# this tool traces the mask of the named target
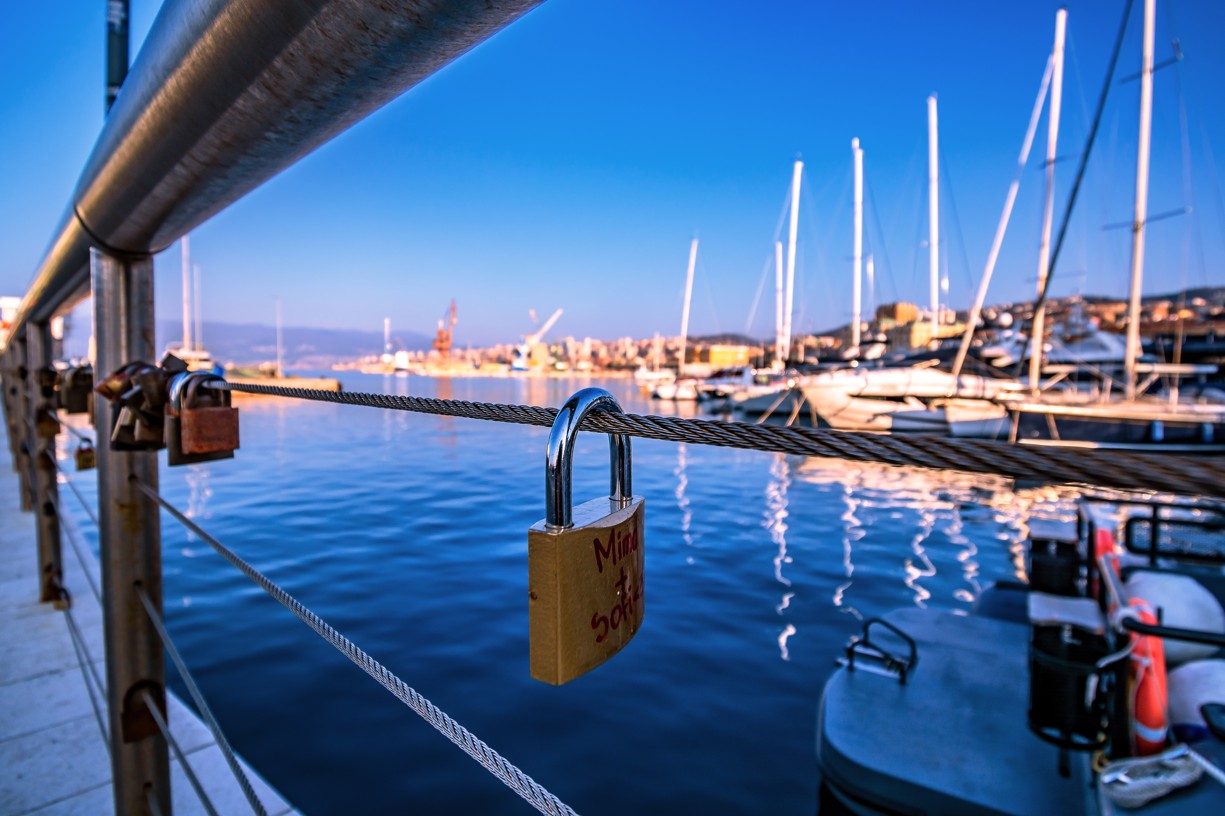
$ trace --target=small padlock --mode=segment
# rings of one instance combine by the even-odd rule
[[[91,442],[87,439],[82,439],[79,444],[75,452],[76,470],[81,471],[92,469],[96,467],[96,452]]]
[[[110,440],[110,449],[120,451],[135,451],[147,449],[136,440],[135,432],[138,416],[137,411],[129,406],[123,405],[115,412]]]
[[[68,414],[86,413],[90,410],[93,386],[93,371],[89,365],[69,369],[61,375],[58,386],[59,396],[59,406]]]
[[[571,509],[571,469],[574,440],[583,417],[592,410],[622,411],[614,397],[600,388],[585,388],[574,395],[561,407],[550,432],[546,468],[546,518],[533,525],[528,532],[530,668],[532,678],[555,685],[563,684],[604,663],[623,648],[639,630],[644,616],[644,498],[632,495],[630,438],[609,433],[611,468],[610,497],[591,500]]]
[[[230,391],[206,387],[208,382],[224,382],[223,378],[209,372],[189,372],[175,375],[170,382],[165,422],[165,435],[168,465],[174,466],[232,458],[239,445],[239,431],[238,410],[230,406]]]
[[[158,450],[165,446],[164,418],[165,378],[157,368],[141,362],[133,362],[124,366],[101,382],[94,390],[118,406],[118,410],[112,412],[112,424],[109,449],[121,451],[141,451]]]
[[[129,390],[130,386],[129,382],[132,374],[145,365],[137,360],[126,364],[100,381],[94,389],[95,393],[99,394],[110,401],[114,402],[118,400],[122,394]]]
[[[61,424],[56,415],[53,408],[48,405],[44,405],[38,408],[36,419],[36,431],[38,436],[43,439],[52,439],[56,437],[61,429]]]

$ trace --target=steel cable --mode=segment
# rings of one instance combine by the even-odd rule
[[[96,583],[83,552],[77,539],[77,532],[75,524],[64,514],[56,498],[49,501],[61,523],[61,529],[69,530],[66,536],[76,556],[86,580],[95,598],[101,603],[101,592]]]
[[[57,460],[56,460],[52,454],[51,458],[57,470],[64,478],[64,483],[68,485],[78,500],[83,510],[96,527],[99,525],[98,519],[94,511],[89,507],[88,503],[83,495]]]
[[[91,445],[95,442],[92,438],[73,427],[63,420],[59,418],[57,413],[57,418],[60,422],[62,427],[70,434],[74,436],[81,441],[90,443]]]
[[[921,435],[890,435],[877,433],[789,427],[599,411],[587,415],[580,427],[584,430],[645,438],[857,461],[1003,475],[1011,478],[1096,486],[1123,490],[1225,498],[1225,457],[1134,453],[1122,451],[1048,447]],[[557,411],[552,408],[352,392],[217,382],[214,387],[240,392],[545,427],[551,426]]]
[[[65,608],[65,619],[68,625],[70,635],[86,687],[87,692],[103,742],[109,755],[111,750],[108,728],[91,684],[91,677],[98,691],[98,697],[105,698],[106,694],[105,686],[100,677],[84,643],[83,637],[69,609]],[[63,598],[71,605],[71,599],[67,591],[63,590]]]
[[[184,772],[209,816],[219,816],[203,787],[187,760],[176,739],[171,732],[169,726],[152,696],[147,690],[142,690],[141,694],[146,707],[178,760]]]
[[[185,527],[211,546],[215,551],[391,693],[540,812],[552,816],[575,816],[575,811],[461,725],[384,666],[337,631],[325,621],[188,518],[142,481],[132,478],[132,484],[157,503]]]
[[[249,804],[257,816],[268,816],[266,811],[254,791],[234,752],[171,638],[161,616],[143,588],[137,586],[137,594],[149,618],[192,698],[201,717],[208,727]],[[142,482],[133,482],[160,503],[166,506],[158,496],[145,488]]]

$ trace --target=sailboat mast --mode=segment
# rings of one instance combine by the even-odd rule
[[[194,341],[196,350],[202,351],[204,347],[202,332],[201,303],[201,289],[200,266],[193,263],[193,306],[195,330]]]
[[[781,241],[775,241],[775,289],[776,295],[775,308],[775,353],[773,366],[775,370],[782,370],[785,366],[786,353],[785,349],[784,320],[784,288],[783,249]]]
[[[1061,8],[1057,13],[1054,45],[1051,62],[1052,72],[1050,91],[1050,106],[1048,118],[1048,138],[1045,171],[1045,199],[1038,268],[1038,290],[1039,294],[1045,289],[1050,265],[1050,249],[1053,218],[1055,163],[1061,104],[1064,47],[1067,11]],[[1035,394],[1039,391],[1045,328],[1044,324],[1045,314],[1044,307],[1040,306],[1035,310],[1032,326],[1030,350],[1029,379],[1031,389]]]
[[[185,350],[191,350],[192,344],[190,297],[191,286],[190,275],[189,237],[185,234],[182,238],[182,299],[183,333],[181,347]]]
[[[785,303],[784,316],[784,362],[790,357],[792,330],[795,260],[798,226],[798,211],[801,179],[803,164],[799,159],[794,164],[791,196]]]
[[[1053,62],[1049,58],[1041,83],[1039,92],[1033,108],[1017,164],[1016,173],[1007,193],[1005,204],[999,221],[984,270],[952,371],[954,378],[959,377],[968,353],[972,339],[980,318],[987,290],[990,283],[1017,195],[1019,187],[1033,142],[1050,83]]]
[[[279,298],[275,302],[276,308],[276,377],[283,377],[283,353],[282,330],[281,302]]]
[[[875,284],[874,279],[874,256],[870,254],[866,257],[865,264],[865,271],[867,280],[869,307],[873,311],[876,307]]]
[[[853,306],[851,344],[857,357],[859,355],[862,315],[862,231],[863,179],[863,152],[858,138],[853,138],[852,145],[854,172],[854,187],[853,200],[854,204],[853,223],[854,232],[853,247]]]
[[[928,113],[929,157],[929,241],[930,294],[931,316],[931,340],[933,344],[937,341],[939,325],[939,309],[938,212],[938,135],[937,100],[934,94],[927,98]]]
[[[1151,138],[1152,82],[1154,50],[1155,0],[1145,0],[1144,13],[1143,51],[1141,75],[1140,115],[1131,265],[1130,293],[1125,358],[1125,377],[1126,399],[1134,399],[1136,395],[1136,364],[1140,349],[1139,326],[1147,208],[1149,165]]]
[[[699,240],[695,237],[692,241],[689,256],[683,305],[679,355],[678,360],[678,377],[682,375],[684,368],[693,279]]]

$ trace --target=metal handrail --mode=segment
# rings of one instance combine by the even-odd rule
[[[1225,635],[1217,633],[1158,624],[1149,624],[1130,614],[1120,614],[1116,616],[1117,624],[1123,631],[1215,646],[1225,648]],[[1104,577],[1103,582],[1109,595],[1111,607],[1120,611],[1128,609],[1129,598],[1121,578],[1115,568],[1118,562],[1117,556],[1109,554],[1097,559],[1098,573]]]
[[[114,256],[154,254],[539,4],[543,0],[257,0],[169,0],[163,6],[120,91],[14,321],[12,337],[24,332],[26,322],[43,322],[86,297],[89,286],[89,248],[95,246]]]

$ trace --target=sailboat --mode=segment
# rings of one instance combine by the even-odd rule
[[[1130,290],[1127,331],[1123,353],[1122,396],[1113,389],[1114,379],[1106,375],[1099,388],[1051,390],[1041,384],[1040,373],[1053,373],[1055,383],[1079,367],[1066,365],[1044,365],[1042,311],[1035,312],[1028,393],[1009,394],[995,405],[968,403],[949,407],[950,431],[953,435],[1011,439],[1028,444],[1171,450],[1176,446],[1199,452],[1225,450],[1225,404],[1180,399],[1176,388],[1166,397],[1145,394],[1149,387],[1161,377],[1200,373],[1200,367],[1141,361],[1139,331],[1147,204],[1151,128],[1154,22],[1150,14],[1145,13],[1136,180],[1132,229]],[[1045,227],[1044,248],[1049,236],[1049,221]],[[1045,265],[1039,272],[1042,279],[1046,273]]]
[[[203,348],[200,303],[200,271],[198,265],[192,266],[190,259],[189,237],[185,234],[181,240],[183,333],[179,347],[169,346],[167,351],[187,363],[189,371],[210,371],[215,369],[216,365],[207,351]]]
[[[690,248],[682,313],[682,318],[676,377],[672,382],[658,382],[652,390],[652,397],[662,400],[693,401],[699,399],[699,384],[697,379],[685,377],[684,373],[688,327],[694,273],[698,248],[698,237],[693,237]]]
[[[846,430],[948,432],[944,402],[950,399],[991,399],[1020,385],[1008,379],[969,374],[952,374],[936,367],[941,360],[920,358],[896,365],[873,367],[852,362],[852,366],[825,371],[802,378],[800,386],[803,396],[820,418],[831,427]],[[927,99],[929,147],[929,190],[930,336],[933,343],[940,337],[940,325],[938,247],[939,225],[938,194],[938,136],[936,96]],[[852,143],[855,172],[854,265],[855,280],[852,328],[852,348],[858,349],[861,341],[860,284],[860,262],[862,247],[862,151],[857,138]]]
[[[750,381],[733,388],[728,397],[728,405],[741,413],[755,415],[769,415],[777,411],[796,415],[804,398],[795,388],[800,378],[794,371],[787,370],[787,363],[791,356],[791,347],[798,217],[803,162],[797,159],[794,164],[790,196],[790,216],[785,271],[783,248],[781,241],[775,241],[775,321],[776,325],[773,363],[769,371],[751,375]]]

